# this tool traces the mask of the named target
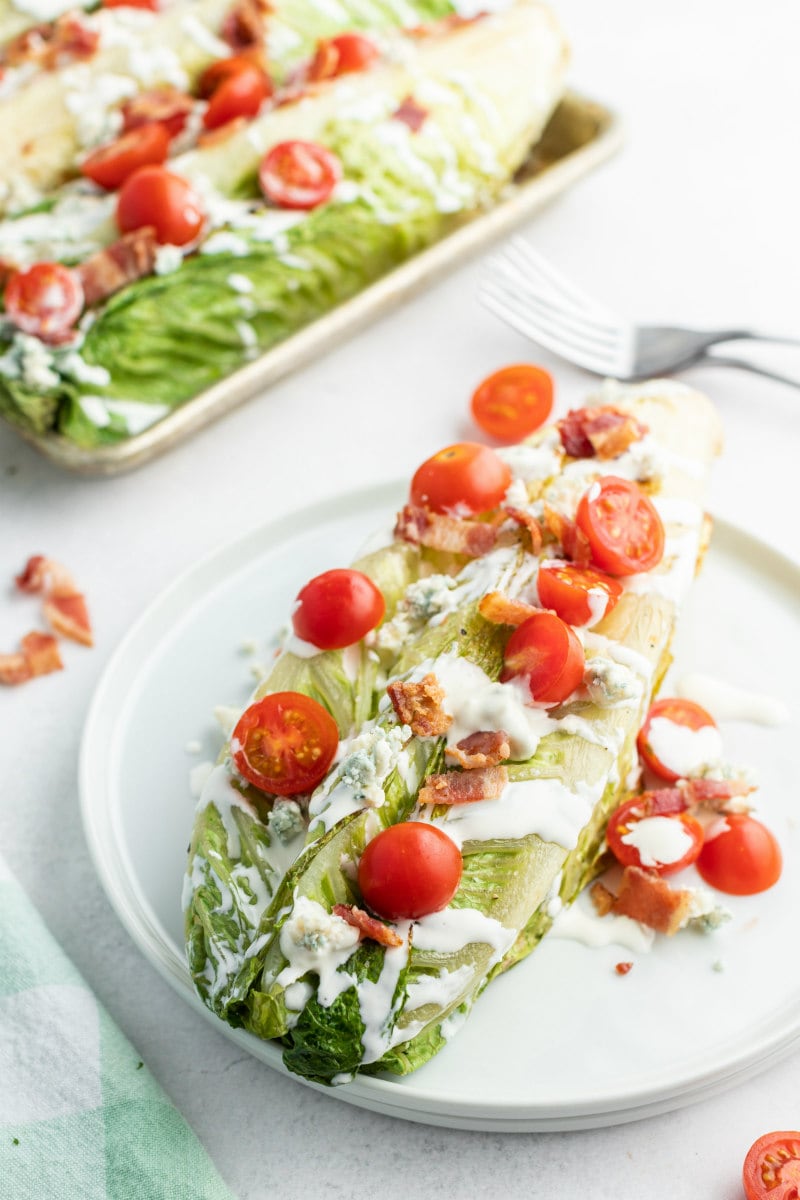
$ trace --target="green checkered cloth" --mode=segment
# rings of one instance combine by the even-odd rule
[[[0,857],[0,1195],[11,1200],[233,1200],[200,1143],[48,931],[22,889]]]

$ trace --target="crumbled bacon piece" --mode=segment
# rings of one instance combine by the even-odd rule
[[[333,914],[339,917],[357,929],[362,937],[376,942],[386,947],[398,947],[403,945],[403,939],[394,929],[373,917],[359,907],[353,905],[335,904],[332,910]]]
[[[532,554],[540,554],[543,542],[543,534],[540,522],[530,513],[525,510],[512,506],[504,506],[504,512],[522,528],[526,529],[530,536]]]
[[[711,811],[724,811],[731,800],[747,796],[756,789],[753,785],[743,780],[718,780],[695,778],[680,781],[679,788],[688,806],[698,806]]]
[[[270,0],[237,0],[223,22],[221,36],[234,50],[239,51],[263,45],[266,37],[266,21],[271,8]]]
[[[604,884],[598,881],[593,886],[590,892],[590,896],[596,911],[601,917],[609,914],[612,910],[616,897]]]
[[[63,669],[63,664],[54,635],[32,630],[22,638],[20,652],[0,655],[0,684],[9,685],[17,685],[35,677]]]
[[[12,686],[20,684],[27,681],[33,677],[29,660],[23,652],[8,654],[0,654],[0,684]]]
[[[623,961],[615,964],[615,971],[618,975],[623,976],[630,972],[633,966],[633,962],[627,961]]]
[[[545,503],[544,510],[544,515],[546,527],[563,549],[565,557],[569,558],[572,562],[582,565],[588,565],[591,561],[591,554],[588,538],[578,527],[576,523]]]
[[[411,95],[405,97],[393,114],[393,118],[405,124],[414,132],[418,132],[422,127],[429,114],[427,110],[420,106]]]
[[[490,592],[480,600],[478,608],[481,615],[488,621],[494,624],[502,624],[516,627],[540,611],[534,606],[510,599],[500,592]]]
[[[71,574],[59,563],[40,554],[30,557],[22,572],[14,579],[18,588],[30,594],[44,594],[44,613],[52,627],[64,636],[88,646],[93,644],[91,624],[84,596],[78,591]]]
[[[124,235],[115,242],[87,258],[77,269],[84,292],[86,306],[90,306],[109,297],[129,284],[153,273],[158,245],[154,228],[147,226]]]
[[[44,613],[51,626],[58,634],[87,646],[93,646],[93,638],[90,620],[84,596],[79,592],[63,595],[56,594],[45,599],[43,606]]]
[[[398,515],[395,531],[395,536],[414,544],[418,544],[439,551],[463,554],[470,557],[479,557],[487,553],[494,547],[497,537],[496,527],[486,523],[435,513],[422,506],[406,505]]]
[[[19,66],[25,64],[36,64],[46,70],[53,70],[69,61],[91,58],[98,49],[100,34],[86,26],[77,14],[66,13],[52,22],[42,23],[27,30],[12,40],[4,47],[0,56],[5,66]]]
[[[340,52],[332,40],[328,39],[319,40],[313,59],[307,69],[306,78],[311,82],[319,82],[336,76],[340,60]]]
[[[457,805],[487,800],[499,799],[508,781],[508,772],[506,767],[497,765],[462,772],[455,771],[429,776],[419,792],[419,805]]]
[[[420,682],[402,681],[394,681],[388,685],[387,691],[395,711],[401,722],[409,726],[414,734],[421,737],[440,736],[446,732],[452,723],[452,716],[445,712],[443,704],[446,694],[433,673],[429,673]]]
[[[37,676],[63,669],[63,663],[60,655],[56,638],[51,634],[33,631],[23,637],[21,644],[23,653],[29,663],[32,675]]]
[[[648,432],[647,427],[630,415],[612,406],[607,405],[571,410],[557,425],[565,452],[575,458],[597,457],[608,459],[623,453],[632,443],[639,440]]]
[[[464,770],[474,770],[497,765],[510,757],[510,745],[508,735],[504,730],[497,731],[478,731],[461,740],[454,746],[448,746],[445,753],[447,757],[455,759]]]
[[[193,110],[195,102],[192,96],[171,85],[166,85],[140,93],[124,102],[121,108],[125,131],[131,130],[152,122],[163,124],[167,129],[171,137],[176,137],[184,128],[189,115]]]
[[[666,880],[655,874],[639,867],[629,866],[624,869],[620,889],[611,910],[614,914],[626,916],[670,937],[682,927],[689,915],[692,900],[690,891],[672,889]]]

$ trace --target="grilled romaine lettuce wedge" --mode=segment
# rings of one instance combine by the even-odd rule
[[[523,0],[510,10],[414,43],[410,59],[337,81],[303,101],[270,112],[224,142],[180,157],[171,168],[194,182],[209,212],[210,236],[174,270],[131,283],[94,312],[79,352],[49,349],[5,328],[0,334],[0,412],[39,433],[53,425],[82,447],[112,442],[136,432],[355,293],[498,198],[538,136],[561,93],[565,61],[564,41],[548,12],[538,4]],[[328,202],[304,216],[266,208],[257,193],[255,170],[266,147],[293,138],[317,141],[336,153],[344,178]],[[37,258],[70,258],[75,242],[43,243],[80,202],[93,207],[88,229],[78,221],[80,257],[113,238],[113,198],[66,194],[51,211],[0,226],[0,246],[31,235]],[[409,94],[424,109],[422,127],[414,131],[394,114]]]
[[[545,503],[565,511],[601,475],[616,474],[638,479],[659,508],[668,536],[664,558],[651,572],[631,578],[618,605],[583,637],[588,678],[601,682],[549,710],[523,703],[513,684],[496,684],[510,629],[486,622],[477,609],[482,594],[497,589],[511,597],[528,594],[539,564],[519,532],[504,528],[493,551],[469,563],[434,564],[447,575],[416,579],[377,638],[376,647],[402,645],[389,664],[390,674],[417,680],[432,672],[443,686],[456,725],[468,705],[512,736],[507,784],[498,798],[449,807],[419,807],[419,790],[426,777],[443,769],[446,738],[412,736],[383,698],[369,721],[343,742],[335,765],[310,799],[307,837],[269,902],[253,908],[249,941],[222,970],[208,931],[226,927],[237,911],[224,887],[187,890],[187,934],[194,980],[207,1003],[223,1018],[264,1038],[281,1038],[288,1068],[317,1082],[339,1082],[357,1071],[407,1073],[440,1050],[490,979],[532,950],[548,925],[553,900],[571,901],[596,859],[607,816],[618,801],[635,758],[635,735],[667,664],[676,615],[704,546],[703,496],[708,468],[719,443],[719,423],[707,399],[681,386],[663,382],[605,393],[604,400],[635,415],[650,431],[617,458],[566,460],[552,431],[506,453],[515,478],[515,504],[523,486],[534,513]],[[354,937],[352,927],[332,912],[335,904],[361,905],[356,867],[365,846],[382,828],[408,819],[431,821],[448,834],[463,852],[463,876],[449,907],[413,922],[394,922],[403,944],[391,947]],[[215,825],[213,875],[238,869],[238,847],[225,839],[224,800],[213,787],[200,803],[188,879],[203,878],[205,848],[197,833]],[[419,622],[424,587],[439,598]]]
[[[81,155],[116,135],[115,113],[121,101],[138,92],[166,85],[193,91],[202,71],[212,62],[233,52],[221,37],[226,17],[235,9],[236,0],[175,0],[158,13],[128,8],[102,8],[76,19],[97,40],[96,50],[53,69],[32,69],[27,63],[7,68],[0,110],[0,213],[22,207],[26,196],[47,194],[65,179],[76,176]],[[337,0],[336,5],[320,6],[309,0],[282,0],[263,9],[264,55],[274,87],[279,88],[295,68],[312,54],[317,40],[351,29],[367,29],[378,33],[403,26],[417,26],[452,14],[451,0]]]

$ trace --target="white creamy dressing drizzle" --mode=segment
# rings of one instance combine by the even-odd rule
[[[504,730],[508,734],[512,760],[524,761],[533,756],[541,739],[552,727],[545,708],[531,704],[529,689],[517,680],[504,683],[491,681],[482,669],[467,659],[456,655],[442,655],[433,663],[428,662],[415,670],[411,678],[420,679],[432,669],[445,693],[443,709],[453,717],[446,739],[449,747],[478,731]]]
[[[488,967],[497,964],[516,939],[517,931],[504,926],[494,918],[489,917],[477,910],[465,908],[447,908],[438,912],[427,915],[414,923],[412,931],[412,944],[416,950],[447,954],[454,954],[472,944],[485,944],[493,948]]]
[[[584,903],[581,895],[570,907],[562,909],[556,917],[546,937],[578,941],[591,949],[613,944],[634,952],[645,953],[651,949],[655,938],[655,931],[623,915],[611,914],[601,917]]]
[[[769,726],[777,726],[785,723],[789,718],[789,708],[777,698],[744,689],[708,675],[692,671],[682,676],[675,688],[675,695],[692,700],[703,707],[718,720],[741,720]]]
[[[603,793],[605,778],[591,785],[581,781],[572,789],[555,779],[533,779],[508,783],[500,798],[451,806],[444,816],[434,818],[431,823],[444,831],[460,849],[467,843],[522,838],[535,834],[545,842],[554,843],[569,851],[576,845],[581,831],[590,818],[595,804]]]
[[[690,777],[697,774],[703,767],[717,762],[722,758],[723,746],[721,734],[716,727],[709,725],[695,730],[666,718],[658,716],[651,720],[648,733],[648,742],[654,754],[663,764],[682,778]]]
[[[638,850],[641,865],[645,867],[656,867],[670,865],[676,863],[689,851],[693,844],[693,839],[682,822],[667,816],[650,816],[634,823],[629,832],[620,838],[623,843]]]
[[[43,23],[52,21],[72,9],[89,7],[94,0],[12,0],[12,7],[17,11],[32,17],[36,23]]]

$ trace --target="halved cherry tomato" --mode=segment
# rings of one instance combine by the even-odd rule
[[[743,1182],[746,1200],[797,1200],[800,1195],[800,1131],[775,1131],[766,1134],[755,1141],[747,1153],[743,1167]]]
[[[357,33],[345,33],[318,43],[317,50],[309,68],[308,77],[311,82],[362,71],[368,68],[380,55],[379,49],[371,39]]]
[[[706,829],[704,846],[697,861],[697,869],[704,880],[719,891],[736,895],[752,895],[771,888],[780,877],[782,869],[782,855],[777,841],[772,833],[760,822],[747,813],[728,813],[721,816]]]
[[[699,705],[692,701],[676,698],[662,698],[653,703],[637,736],[637,748],[644,764],[658,777],[668,782],[674,782],[687,775],[687,771],[679,768],[685,764],[671,763],[658,757],[650,742],[652,722],[657,719],[671,722],[675,725],[695,731],[708,727],[716,727],[716,723],[711,715]]]
[[[171,138],[178,136],[183,130],[195,103],[192,97],[175,87],[167,85],[138,94],[129,99],[122,105],[123,127],[126,132],[147,125],[155,123],[164,127]]]
[[[253,64],[241,66],[216,86],[211,96],[207,109],[203,116],[203,124],[206,129],[216,129],[239,117],[253,117],[257,115],[264,101],[272,93],[269,81],[263,72]]]
[[[102,6],[108,8],[116,8],[129,7],[153,11],[159,11],[159,0],[102,0]]]
[[[363,898],[368,907],[387,920],[416,919],[445,908],[457,890],[463,869],[461,854],[452,840],[438,827],[422,822],[410,821],[387,827],[368,843],[359,862],[358,880]]]
[[[517,627],[507,644],[504,656],[504,668],[500,678],[504,682],[512,678],[526,678],[533,700],[547,704],[561,703],[581,684],[585,667],[583,647],[573,629],[553,613],[543,611],[530,617]]]
[[[553,403],[553,378],[547,371],[534,365],[521,364],[504,368],[487,377],[478,387],[472,396],[471,411],[474,419],[480,428],[490,436],[502,441],[517,441],[535,431],[545,422],[551,411]]]
[[[278,692],[266,696],[246,709],[234,729],[231,741],[233,762],[241,775],[260,790],[277,795],[293,795],[311,790],[326,774],[338,747],[338,729],[331,715],[318,702],[303,694],[294,692]]]
[[[545,608],[554,610],[561,619],[575,626],[595,625],[614,608],[622,592],[622,586],[615,580],[601,572],[554,560],[544,560],[541,565],[537,577],[537,589],[541,605]]]
[[[109,191],[118,189],[130,175],[140,168],[163,163],[168,158],[170,137],[167,127],[159,123],[149,123],[130,130],[114,141],[93,151],[80,165],[81,173],[98,185]]]
[[[198,95],[204,99],[208,99],[217,89],[222,84],[242,70],[248,70],[257,65],[255,59],[246,53],[231,55],[213,62],[201,73],[197,86]]]
[[[467,442],[449,446],[425,461],[414,474],[411,485],[410,497],[413,504],[427,507],[435,512],[460,516],[467,516],[489,511],[501,503],[512,481],[511,471],[505,462],[489,447],[476,443]]]
[[[5,289],[4,298],[5,314],[20,331],[39,337],[44,342],[58,343],[69,335],[84,306],[84,293],[79,277],[75,272],[58,263],[42,262],[12,275]]]
[[[612,575],[625,576],[648,570],[658,564],[663,556],[665,539],[663,524],[655,507],[634,482],[615,476],[605,476],[592,485],[579,501],[576,518],[577,526],[587,536],[593,561],[598,567]]]
[[[129,177],[121,188],[117,205],[117,223],[122,233],[149,226],[154,228],[158,242],[164,244],[184,245],[193,241],[201,232],[205,219],[199,200],[188,182],[160,166],[142,167]]]
[[[328,199],[342,176],[341,165],[338,158],[324,147],[316,143],[297,140],[291,140],[276,144],[265,156],[259,168],[259,181],[262,192],[267,199],[284,208],[303,210],[315,208]]]
[[[676,789],[660,789],[637,796],[618,807],[609,819],[606,835],[609,847],[621,865],[641,867],[655,871],[662,876],[672,874],[696,861],[703,847],[703,829],[700,823],[685,810],[686,804],[681,792]]]
[[[359,571],[351,569],[334,569],[315,577],[300,590],[292,620],[294,632],[300,638],[324,650],[341,648],[358,642],[381,621],[385,611],[385,601],[381,592],[369,577]]]

